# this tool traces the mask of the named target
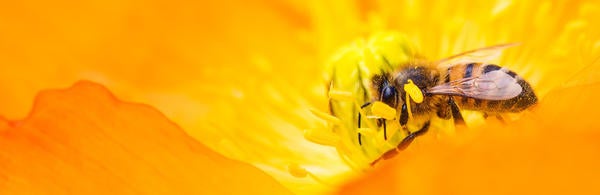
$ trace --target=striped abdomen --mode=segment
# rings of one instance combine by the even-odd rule
[[[455,101],[461,109],[482,111],[487,112],[519,112],[529,107],[537,102],[537,98],[529,84],[512,71],[493,64],[471,63],[469,64],[464,64],[453,66],[448,69],[448,75],[442,83],[446,83],[460,80],[466,78],[475,78],[493,71],[500,71],[505,74],[506,74],[515,79],[517,83],[521,86],[522,90],[518,95],[512,98],[504,100],[488,100],[476,97],[454,96]]]

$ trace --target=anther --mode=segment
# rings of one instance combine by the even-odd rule
[[[341,124],[341,120],[338,118],[327,113],[314,109],[310,108],[312,109],[309,109],[311,113],[317,117],[326,121],[330,123],[338,125],[339,124]]]
[[[314,143],[324,145],[337,147],[341,141],[339,136],[338,135],[326,130],[308,129],[304,131],[304,138]]]
[[[329,94],[329,98],[336,100],[343,101],[354,101],[355,97],[354,96],[351,92],[338,90],[330,90],[328,96]]]
[[[290,163],[288,166],[288,170],[291,175],[298,178],[304,178],[308,175],[308,171],[304,168],[299,166],[298,164],[294,163]]]

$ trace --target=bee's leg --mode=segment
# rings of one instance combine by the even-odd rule
[[[495,118],[501,122],[502,124],[506,124],[506,121],[504,117],[502,117],[504,116],[498,113],[492,114],[494,113],[490,114],[486,112],[483,113],[483,118],[486,119],[491,115],[496,117]]]
[[[457,105],[453,99],[453,97],[449,97],[448,102],[449,105],[452,113],[452,115],[454,119],[455,124],[465,124],[465,122],[459,109]]]
[[[438,105],[437,116],[442,119],[447,120],[451,119],[452,117],[452,112],[450,107],[449,104],[445,103],[440,104],[442,105]]]
[[[358,115],[358,127],[360,130],[361,126],[361,113],[359,110]],[[367,106],[368,106],[372,103],[370,102],[368,102],[364,104],[360,107],[361,110]],[[358,139],[359,145],[362,145],[361,140],[361,135],[362,134],[358,133]]]
[[[404,103],[401,108],[401,112],[399,122],[402,127],[405,127],[408,121],[409,115],[408,117],[408,112],[406,103]]]
[[[381,158],[380,159],[387,159],[391,158],[396,155],[399,151],[401,151],[405,149],[413,142],[415,138],[424,134],[427,132],[430,126],[430,121],[427,121],[423,126],[422,128],[417,131],[409,133],[398,145],[396,148],[390,150],[383,154]],[[380,160],[379,159],[371,163],[371,164],[375,163]]]
[[[506,124],[506,121],[502,115],[498,114],[497,113],[496,117],[501,123]]]
[[[379,119],[381,122],[383,126],[384,132],[384,140],[387,140],[387,130],[386,123],[386,119]]]
[[[403,129],[405,133],[409,134],[410,133],[407,127],[406,126],[408,122],[409,117],[406,103],[404,103],[401,108],[401,112],[400,116],[399,123],[400,124],[402,129]]]
[[[404,150],[415,138],[424,134],[429,130],[430,125],[430,121],[427,121],[423,126],[422,128],[417,131],[411,133],[405,137],[397,147],[398,150]]]

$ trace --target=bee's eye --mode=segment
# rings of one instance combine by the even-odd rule
[[[397,106],[396,105],[397,97],[397,92],[394,86],[387,85],[382,88],[381,93],[380,101],[381,101],[393,107]]]

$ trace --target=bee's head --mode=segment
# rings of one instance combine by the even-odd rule
[[[390,82],[390,79],[388,74],[384,74],[382,75],[377,75],[372,78],[373,82],[372,84],[375,89],[375,93],[373,95],[378,98],[377,99],[377,100],[382,102],[395,109],[398,105],[402,104],[400,97],[400,91],[402,91],[402,89],[396,86],[395,86],[393,82]]]

